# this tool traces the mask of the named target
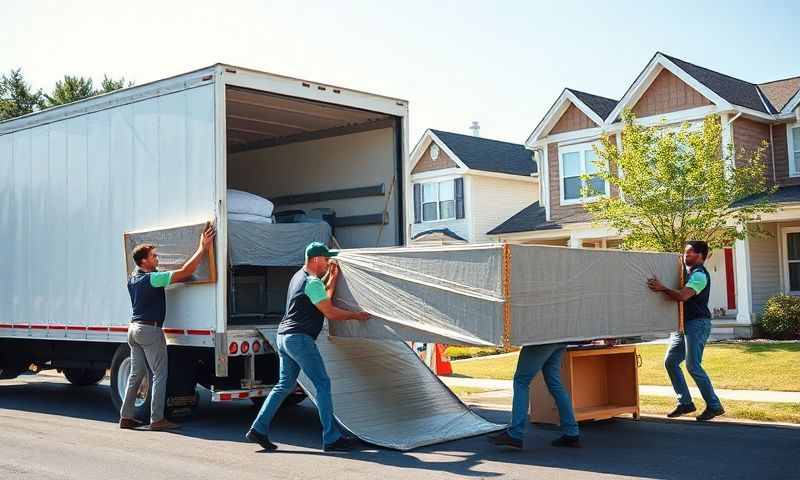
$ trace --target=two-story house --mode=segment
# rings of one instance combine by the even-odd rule
[[[509,216],[538,199],[539,191],[537,168],[531,151],[521,145],[479,137],[429,129],[423,135],[412,152],[409,160],[410,182],[413,203],[408,210],[413,221],[409,228],[411,244],[439,244],[476,243],[494,241],[486,232]]]
[[[773,200],[781,206],[777,213],[764,216],[762,227],[772,235],[738,241],[733,248],[713,252],[707,264],[712,274],[711,307],[728,320],[716,323],[716,333],[748,335],[754,320],[767,298],[779,292],[800,294],[800,76],[758,84],[736,78],[657,52],[620,100],[614,100],[566,88],[533,131],[526,143],[541,167],[541,201],[528,205],[489,232],[497,240],[558,244],[576,247],[613,247],[619,240],[619,233],[601,225],[593,225],[582,204],[590,199],[581,198],[582,173],[592,174],[593,146],[602,135],[609,135],[619,143],[620,115],[624,109],[631,109],[640,123],[647,125],[699,124],[709,114],[720,114],[723,128],[723,144],[752,151],[765,139],[769,144],[765,157],[768,181],[779,188]],[[598,179],[598,189],[608,196],[617,194]]]

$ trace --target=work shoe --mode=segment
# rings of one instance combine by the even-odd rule
[[[515,438],[508,434],[509,433],[505,431],[503,432],[488,436],[490,441],[490,442],[497,446],[506,446],[511,447],[517,449],[523,449],[523,441]]]
[[[358,446],[359,440],[352,438],[343,436],[331,444],[327,444],[323,446],[323,451],[328,452],[348,452],[354,450]]]
[[[165,419],[163,419],[156,422],[152,423],[147,426],[143,427],[144,430],[155,431],[163,431],[168,430],[179,429],[181,426],[175,423],[169,421]]]
[[[724,409],[721,407],[714,409],[707,407],[701,414],[696,417],[696,421],[707,421],[712,419],[725,413]]]
[[[145,424],[140,421],[133,418],[120,418],[119,425],[119,429],[135,429],[143,426]]]
[[[252,429],[251,429],[246,433],[245,438],[250,442],[259,444],[264,450],[268,451],[272,451],[277,450],[278,447],[270,441],[267,435],[264,435]]]
[[[689,413],[695,412],[696,408],[694,404],[685,405],[679,404],[674,410],[666,415],[669,418],[676,418]]]
[[[551,445],[557,447],[564,447],[579,448],[581,447],[580,438],[579,436],[574,436],[562,435],[561,437],[551,442]]]

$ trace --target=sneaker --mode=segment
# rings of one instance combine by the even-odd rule
[[[120,418],[119,425],[119,429],[135,429],[144,426],[144,423],[136,419],[132,418]]]
[[[497,446],[506,446],[521,450],[523,447],[523,441],[515,438],[509,435],[507,431],[499,433],[489,436],[489,441]]]
[[[579,448],[581,447],[580,438],[579,436],[574,436],[562,435],[561,437],[551,442],[551,445],[557,447],[564,447]]]
[[[156,422],[152,423],[147,426],[143,427],[144,430],[155,431],[162,431],[178,429],[181,427],[180,425],[169,421],[165,419],[163,419]]]
[[[264,435],[252,429],[251,429],[245,434],[245,438],[250,442],[259,444],[265,451],[272,451],[277,450],[278,447],[270,441],[267,435]]]
[[[695,412],[696,408],[694,404],[685,405],[679,404],[673,411],[667,414],[667,418],[676,418],[689,413]]]
[[[323,451],[328,452],[348,452],[354,450],[360,442],[356,439],[343,436],[331,444],[327,444],[323,446]]]
[[[696,417],[696,421],[707,421],[712,419],[725,413],[724,409],[720,406],[719,408],[714,409],[710,408],[706,408],[701,414]]]

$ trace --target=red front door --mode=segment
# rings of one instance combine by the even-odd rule
[[[725,248],[724,252],[726,280],[727,308],[730,310],[736,309],[735,284],[734,279],[735,275],[734,271],[733,252],[732,248]]]

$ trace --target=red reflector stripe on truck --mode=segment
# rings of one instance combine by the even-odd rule
[[[111,327],[108,329],[112,332],[123,332],[127,333],[128,329],[128,327]]]
[[[167,334],[184,334],[186,330],[181,329],[169,328],[162,328],[163,332]]]
[[[70,331],[87,331],[85,330],[89,327],[83,326],[67,326],[66,329]]]
[[[30,325],[30,328],[33,329],[41,330],[45,330],[49,327],[47,325],[43,325],[37,324],[35,325]]]
[[[95,331],[106,332],[108,331],[108,327],[99,327],[89,326],[91,327],[87,327],[89,331]]]
[[[210,330],[194,330],[190,329],[186,331],[188,335],[205,335],[209,336],[213,334],[214,333]]]
[[[231,400],[232,398],[231,394],[220,394],[220,400],[226,401],[227,400]]]

